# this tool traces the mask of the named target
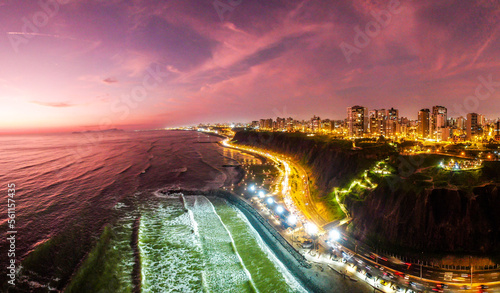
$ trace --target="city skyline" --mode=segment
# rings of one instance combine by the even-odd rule
[[[189,125],[183,125],[183,127],[193,126],[199,124],[226,124],[228,125],[233,123],[242,124],[249,124],[253,121],[265,119],[272,119],[276,118],[278,119],[282,118],[286,119],[291,118],[298,121],[305,121],[310,120],[316,118],[320,118],[320,120],[343,121],[347,121],[348,116],[344,115],[344,117],[339,118],[335,118],[330,115],[321,116],[316,113],[309,114],[298,116],[280,116],[278,115],[262,117],[254,117],[249,120],[243,121],[216,121],[214,122],[202,121]],[[413,121],[418,122],[419,118],[418,116],[419,112],[423,110],[427,110],[431,113],[434,108],[444,108],[445,110],[449,110],[446,106],[436,105],[417,108],[418,110],[415,111],[413,117],[411,115],[407,116],[399,114],[399,108],[395,107],[377,107],[373,108],[365,107],[362,105],[352,105],[351,107],[347,107],[347,109],[354,107],[362,107],[367,109],[368,116],[369,114],[370,116],[372,111],[388,111],[393,110],[397,112],[397,117],[401,118],[408,119],[408,121]],[[458,116],[445,115],[445,121],[452,119],[466,118],[469,114],[476,114],[482,116],[485,121],[489,120],[493,122],[500,120],[500,114],[497,116],[487,117],[483,114],[479,112],[468,112]]]
[[[48,1],[26,3],[21,9],[14,1],[0,1],[2,22],[0,85],[0,133],[54,131],[93,130],[101,128],[147,129],[195,124],[204,121],[249,121],[256,117],[306,117],[313,114],[342,120],[346,108],[355,102],[373,109],[388,104],[399,109],[400,115],[414,119],[419,106],[433,103],[446,104],[451,116],[463,116],[470,112],[478,112],[490,117],[495,117],[500,106],[498,86],[500,76],[495,76],[499,65],[498,5],[493,1],[472,2],[454,1],[436,4],[431,1],[390,1],[377,4],[362,0],[342,3],[293,1],[281,2],[254,1],[214,2],[198,1],[154,2]]]
[[[260,131],[295,132],[302,132],[311,135],[320,134],[333,135],[337,138],[352,140],[361,138],[378,139],[382,137],[396,142],[403,140],[446,142],[455,142],[489,143],[500,140],[500,118],[490,119],[484,115],[472,112],[464,116],[454,117],[448,116],[448,108],[441,105],[435,105],[430,108],[423,108],[418,111],[418,118],[414,120],[399,116],[399,109],[392,107],[388,109],[371,109],[358,105],[347,107],[347,118],[339,120],[331,119],[314,115],[312,118],[306,120],[293,117],[262,118],[244,123],[229,122],[225,123],[203,123],[174,129],[183,129],[225,133],[231,133],[233,129],[252,129]]]

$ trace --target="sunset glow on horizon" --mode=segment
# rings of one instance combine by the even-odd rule
[[[475,111],[496,119],[500,105],[500,6],[498,1],[374,1],[363,0],[347,1],[114,1],[47,0],[23,2],[0,0],[0,28],[3,35],[0,39],[0,133],[74,131],[116,128],[131,129],[151,129],[211,122],[242,122],[279,116],[309,119],[314,115],[334,119],[345,119],[346,107],[359,104],[372,108],[399,108],[401,116],[415,118],[420,108],[441,104],[449,108],[449,116],[461,116],[467,112],[467,97],[475,94],[479,85],[483,85],[482,93],[491,93],[477,105]]]

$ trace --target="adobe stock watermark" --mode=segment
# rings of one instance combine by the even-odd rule
[[[8,249],[7,254],[9,261],[7,265],[7,275],[8,281],[7,281],[10,285],[15,286],[17,269],[16,262],[16,237],[17,233],[16,226],[16,202],[15,198],[16,192],[16,185],[13,183],[8,183],[7,186],[7,222],[8,226],[6,234],[6,238],[8,245]]]
[[[480,105],[480,101],[484,101],[490,98],[496,91],[499,86],[500,88],[500,81],[494,81],[491,73],[486,77],[481,75],[477,77],[479,83],[476,87],[473,95],[468,96],[463,99],[462,103],[453,103],[453,111],[456,115],[465,117],[467,113],[471,113],[476,112]]]
[[[71,0],[39,0],[38,3],[40,9],[31,16],[31,18],[26,17],[22,17],[23,24],[19,32],[12,32],[8,33],[8,38],[12,47],[17,54],[19,51],[19,46],[23,44],[25,45],[28,44],[29,40],[40,34],[40,29],[44,27],[48,24],[50,20],[58,14],[60,9],[60,5],[68,4]]]
[[[212,3],[218,15],[221,22],[223,22],[227,19],[225,15],[229,14],[238,6],[244,1],[242,0],[216,0]]]
[[[381,31],[389,26],[392,20],[393,15],[401,13],[403,9],[399,0],[392,0],[387,4],[387,9],[378,11],[372,10],[370,13],[374,19],[365,24],[364,32],[358,24],[354,28],[355,34],[353,40],[353,45],[344,41],[340,44],[340,48],[348,64],[352,62],[351,56],[354,54],[360,54],[363,48],[366,48],[371,42],[375,38],[380,35]]]

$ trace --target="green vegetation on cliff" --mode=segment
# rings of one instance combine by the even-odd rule
[[[365,193],[361,202],[352,196],[346,198],[346,203],[353,216],[352,231],[356,237],[372,243],[376,242],[387,247],[397,247],[439,252],[492,252],[498,249],[500,242],[500,217],[496,211],[500,203],[498,188],[500,184],[499,175],[497,171],[500,166],[499,162],[485,162],[484,167],[476,170],[462,171],[448,171],[438,166],[440,161],[450,159],[450,156],[432,155],[420,155],[416,156],[392,156],[389,165],[396,170],[387,176],[373,178],[378,188]]]
[[[343,217],[343,213],[337,204],[332,190],[337,187],[347,188],[355,178],[362,176],[365,171],[370,168],[378,161],[394,153],[393,147],[385,143],[357,143],[357,148],[353,148],[353,142],[344,140],[335,139],[329,136],[308,136],[302,133],[239,131],[232,140],[240,144],[263,148],[292,157],[294,161],[298,162],[310,173],[311,195],[316,201],[324,204],[329,211],[331,220]],[[360,149],[359,144],[366,146]]]

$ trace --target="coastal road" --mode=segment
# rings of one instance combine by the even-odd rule
[[[279,167],[282,178],[281,185],[281,195],[284,197],[290,197],[294,203],[306,217],[310,221],[320,228],[328,224],[330,222],[325,219],[317,209],[318,204],[314,200],[311,195],[309,185],[309,178],[307,172],[302,167],[283,155],[279,154],[275,154],[269,151],[263,151],[247,147],[242,147],[238,146],[237,148],[256,153],[269,159],[282,167]],[[292,185],[295,184],[297,193],[292,192]],[[230,147],[235,147],[232,143]]]
[[[295,183],[297,192],[295,194],[291,191],[283,196],[289,195],[293,200],[296,206],[300,208],[302,212],[306,215],[308,219],[314,223],[319,227],[323,227],[329,223],[329,221],[325,219],[317,209],[317,205],[311,195],[309,185],[309,178],[307,172],[300,166],[291,160],[287,161],[285,157],[280,158],[283,164],[288,164],[290,169],[289,184],[291,187],[293,183]]]

